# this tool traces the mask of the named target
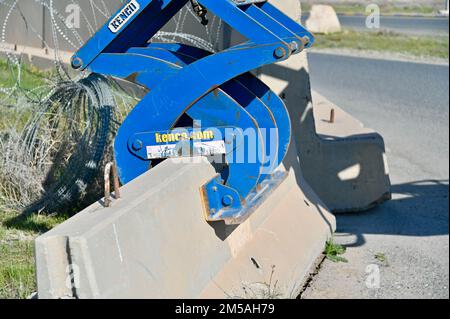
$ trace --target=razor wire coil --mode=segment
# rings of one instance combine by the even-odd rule
[[[102,165],[112,157],[112,143],[115,132],[129,111],[137,103],[138,98],[125,89],[116,81],[99,75],[82,72],[73,76],[69,73],[61,58],[61,45],[76,50],[85,43],[78,29],[66,25],[64,13],[57,9],[55,0],[34,0],[34,3],[43,8],[50,19],[51,38],[47,40],[21,9],[22,0],[0,0],[0,16],[4,16],[0,27],[0,53],[5,52],[10,75],[15,80],[11,86],[0,86],[0,113],[8,108],[14,113],[13,120],[4,120],[4,128],[0,130],[0,210],[8,209],[25,212],[27,214],[36,212],[55,213],[68,204],[76,202],[85,197],[95,184]],[[19,52],[13,52],[7,47],[15,40],[8,37],[10,29],[17,27],[12,21],[13,15],[19,15],[28,34],[42,42],[45,49],[53,48],[53,76],[48,79],[45,85],[30,89],[24,89],[20,83],[23,77],[24,63]],[[212,17],[209,26],[204,28],[204,35],[200,37],[184,32],[188,19],[199,19],[191,7],[187,6],[175,17],[173,30],[159,31],[151,41],[168,42],[180,42],[215,52],[218,44],[222,23],[217,17]],[[92,12],[80,11],[80,17],[90,37],[100,27],[100,23],[111,15],[114,10],[103,0],[69,0],[68,3],[75,5],[88,2]],[[19,125],[25,120],[25,125]]]

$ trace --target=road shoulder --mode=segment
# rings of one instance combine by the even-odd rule
[[[365,50],[349,49],[342,48],[337,49],[333,48],[328,48],[320,49],[314,48],[309,50],[310,53],[327,54],[353,57],[362,58],[393,61],[406,62],[447,66],[449,66],[449,60],[441,58],[433,57],[422,57],[399,53],[391,52],[385,52]]]

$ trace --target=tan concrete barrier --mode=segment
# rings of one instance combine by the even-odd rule
[[[306,179],[333,212],[354,212],[366,210],[378,205],[391,198],[389,171],[385,150],[384,140],[380,135],[371,129],[366,128],[356,119],[317,93],[313,92],[313,111],[314,117],[308,114],[310,110],[306,113],[301,130],[302,138],[299,144],[302,149],[301,154],[301,162],[304,169]],[[316,134],[312,134],[314,129],[307,125],[315,125]]]
[[[355,212],[367,210],[391,198],[389,174],[383,138],[376,132],[366,128],[356,119],[328,101],[317,93],[312,94],[310,85],[309,70],[306,52],[292,57],[287,61],[266,67],[260,70],[260,78],[285,100],[291,116],[295,140],[301,165],[301,169],[307,181],[332,212]],[[335,123],[329,123],[332,108],[334,111]]]
[[[256,211],[250,218],[238,227],[206,223],[203,217],[199,188],[216,174],[209,163],[179,165],[169,160],[121,189],[122,197],[106,210],[100,201],[36,240],[36,257],[39,298],[204,298],[227,297],[297,297],[310,268],[321,253],[326,241],[335,229],[335,220],[326,207],[335,211],[362,210],[387,197],[389,193],[389,182],[384,159],[384,146],[380,136],[361,127],[355,120],[335,106],[335,126],[330,127],[321,121],[329,111],[328,103],[319,101],[313,111],[306,54],[300,54],[283,63],[264,68],[260,77],[286,100],[293,121],[294,137],[289,154],[283,165],[290,175]],[[299,5],[298,0],[292,0],[291,6]],[[274,1],[289,7],[286,2]]]
[[[305,24],[309,31],[318,34],[323,34],[336,33],[341,31],[341,27],[339,19],[333,7],[328,5],[312,5],[310,15]]]
[[[121,189],[122,199],[113,202],[112,208],[104,208],[102,202],[96,203],[79,214],[36,240],[36,258],[39,298],[187,298],[270,297],[293,298],[297,297],[309,270],[323,250],[325,242],[335,229],[335,219],[303,180],[299,171],[294,169],[297,151],[293,150],[289,159],[289,176],[248,220],[239,226],[226,226],[222,223],[208,224],[203,217],[200,187],[215,175],[214,169],[205,161],[195,164],[180,164],[169,160]]]

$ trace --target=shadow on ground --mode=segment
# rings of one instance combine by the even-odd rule
[[[346,245],[348,247],[357,247],[365,244],[364,234],[375,234],[407,236],[428,236],[445,235],[449,234],[449,180],[426,180],[396,185],[392,186],[393,200],[383,205],[363,213],[349,214],[337,214],[337,232],[341,234],[354,234],[357,238],[354,243]]]
[[[39,215],[35,214],[28,216],[23,215],[13,216],[4,220],[5,221],[0,222],[3,226],[10,229],[14,229],[28,232],[32,232],[38,234],[42,234],[47,232],[68,218],[69,218],[69,215],[65,214],[49,216],[43,215]]]

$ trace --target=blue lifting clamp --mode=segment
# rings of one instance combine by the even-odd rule
[[[121,182],[126,184],[147,171],[155,163],[168,158],[205,156],[224,159],[222,164],[217,166],[218,175],[202,187],[201,192],[204,201],[206,221],[224,221],[228,224],[240,224],[284,178],[285,174],[276,170],[287,154],[291,139],[291,124],[288,112],[283,101],[262,82],[249,72],[263,66],[282,61],[312,45],[314,41],[312,34],[299,24],[265,0],[130,0],[72,57],[73,68],[123,79],[130,79],[149,89],[148,93],[130,113],[121,126],[117,134],[114,147],[115,157]],[[248,41],[215,54],[198,48],[176,43],[149,43],[153,36],[190,1],[194,7],[194,11],[202,18],[203,24],[207,24],[206,13],[208,9],[245,37]]]

